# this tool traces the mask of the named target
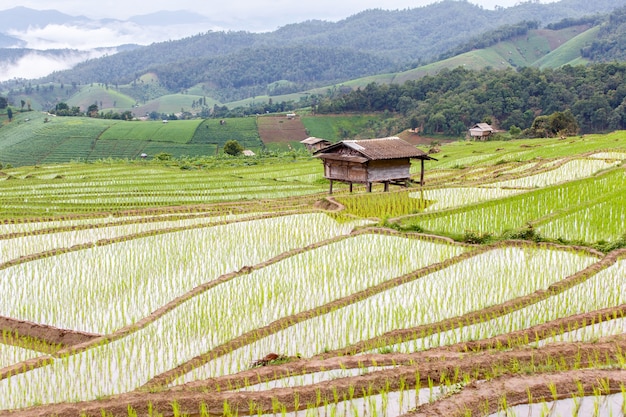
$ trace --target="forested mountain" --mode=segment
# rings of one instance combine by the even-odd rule
[[[607,22],[601,27],[596,40],[590,45],[582,50],[582,56],[593,61],[605,62],[616,61],[626,61],[626,7],[622,7],[611,13]]]
[[[341,112],[365,112],[396,111],[404,114],[410,127],[418,127],[427,134],[440,133],[458,136],[474,123],[487,120],[499,128],[507,130],[514,126],[523,129],[530,128],[537,116],[569,111],[574,115],[582,132],[597,132],[612,129],[626,129],[626,63],[611,63],[585,66],[566,66],[556,69],[525,68],[518,70],[471,70],[460,68],[442,71],[435,76],[428,76],[399,85],[382,85],[371,83],[365,88],[332,98],[322,99],[315,109],[318,113]]]
[[[312,46],[338,48],[372,54],[394,63],[388,70],[414,67],[421,63],[431,60],[447,50],[467,41],[468,38],[504,25],[512,25],[524,21],[536,21],[541,25],[569,18],[581,17],[593,13],[605,13],[625,4],[626,0],[600,0],[593,2],[582,0],[562,0],[556,3],[542,4],[533,1],[523,2],[514,7],[487,10],[466,1],[445,0],[426,6],[412,9],[391,11],[378,9],[365,11],[338,22],[311,21],[289,25],[269,33],[229,32],[210,32],[175,41],[156,43],[134,51],[121,53],[80,64],[72,70],[57,73],[43,81],[120,84],[129,83],[150,68],[177,63],[183,72],[180,78],[197,79],[184,73],[184,66],[178,64],[187,61],[202,60],[239,53],[244,49],[249,52],[260,48],[306,48]],[[348,73],[337,78],[347,80],[352,76]],[[265,61],[258,65],[269,65]],[[280,76],[276,81],[287,77]]]
[[[225,102],[268,93],[267,86],[279,80],[288,80],[288,84],[283,91],[273,90],[274,94],[288,93],[294,91],[302,91],[313,86],[320,86],[332,84],[348,78],[356,78],[388,69],[392,66],[390,60],[370,54],[344,49],[308,46],[291,46],[287,47],[264,47],[257,49],[245,49],[231,55],[213,58],[189,60],[172,65],[161,65],[148,69],[158,76],[161,85],[170,91],[175,91],[203,82],[213,92],[211,96]]]
[[[563,0],[549,4],[527,1],[506,9],[487,10],[463,0],[444,0],[427,6],[411,9],[391,11],[378,9],[364,11],[339,22],[309,21],[291,24],[269,33],[233,32],[208,32],[178,40],[158,43],[84,62],[69,70],[57,72],[47,77],[26,82],[19,80],[0,85],[10,96],[22,94],[38,85],[71,85],[76,92],[78,87],[98,83],[127,94],[141,104],[166,94],[185,93],[191,89],[198,95],[223,103],[264,95],[289,94],[326,86],[339,85],[355,78],[387,73],[403,73],[406,79],[414,79],[430,72],[421,72],[422,64],[465,51],[471,51],[516,37],[526,40],[526,45],[507,43],[499,53],[487,52],[481,56],[471,57],[477,64],[466,64],[472,68],[512,66],[522,68],[548,53],[569,38],[554,34],[541,39],[529,35],[529,31],[536,31],[546,25],[564,27],[578,25],[576,30],[584,31],[593,25],[601,25],[605,41],[586,50],[591,59],[597,61],[610,44],[616,52],[624,43],[613,32],[621,28],[621,12],[602,14],[626,4],[626,0]],[[575,60],[583,43],[579,43],[568,51],[568,58],[559,65]],[[142,76],[151,73],[149,85],[143,84]],[[49,103],[53,97],[44,97],[33,102]],[[55,100],[68,100],[67,96]]]

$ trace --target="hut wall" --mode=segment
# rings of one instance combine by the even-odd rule
[[[328,146],[330,144],[327,142],[319,142],[311,146],[312,150],[315,151],[320,150]]]
[[[370,161],[368,165],[368,182],[378,182],[394,180],[406,179],[410,178],[410,159],[404,159],[380,160],[374,161]]]
[[[349,182],[366,183],[368,179],[367,169],[364,164],[342,161],[329,161],[331,160],[325,162],[325,176],[327,179],[331,179]]]

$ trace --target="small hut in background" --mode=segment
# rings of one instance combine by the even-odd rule
[[[485,140],[493,134],[494,130],[489,124],[485,123],[476,123],[473,127],[469,129],[469,132],[471,139]]]
[[[424,184],[424,161],[434,159],[407,142],[397,137],[363,140],[348,140],[337,143],[315,152],[315,157],[322,159],[324,164],[324,177],[330,181],[330,192],[332,195],[333,181],[348,183],[352,193],[353,183],[359,183],[366,184],[368,192],[372,192],[372,183],[383,183],[385,192],[389,190],[389,184],[408,186],[410,178],[411,159],[419,159],[421,163],[420,183]]]
[[[303,143],[309,151],[314,152],[324,148],[331,145],[331,142],[325,139],[318,138],[314,137],[310,137],[299,142]]]

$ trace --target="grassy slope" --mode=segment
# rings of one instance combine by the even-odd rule
[[[49,117],[39,112],[30,112],[16,115],[13,122],[3,127],[0,131],[0,162],[16,165],[30,165],[55,162],[66,162],[76,159],[88,158],[94,145],[96,138],[106,129],[117,122],[116,121],[100,119]],[[43,122],[47,118],[49,122]]]
[[[241,118],[224,119],[226,124],[221,124],[220,120],[212,119],[204,120],[198,128],[189,144],[211,145],[214,150],[216,146],[221,149],[226,141],[231,140],[237,140],[244,148],[258,151],[262,147],[262,143],[259,138],[255,117]]]
[[[147,122],[125,122],[112,120],[70,117],[51,117],[39,112],[16,114],[14,121],[0,129],[0,163],[17,166],[67,162],[75,160],[83,160],[90,161],[109,158],[132,159],[144,152],[151,156],[162,151],[177,156],[215,154],[216,147],[201,143],[177,143],[168,140],[182,140],[188,142],[193,138],[195,128],[201,121],[178,121],[180,125],[185,126],[183,133],[179,135],[176,128],[177,124],[172,122],[171,131],[169,122],[163,133],[174,132],[172,137],[163,136],[167,141],[132,139],[100,139],[102,133],[113,127],[112,132],[119,131],[131,126],[140,128],[132,135],[149,132],[151,128],[164,128],[161,122],[151,124]],[[49,121],[44,123],[46,117]]]
[[[383,115],[358,115],[338,116],[330,115],[328,116],[303,116],[301,119],[310,136],[322,138],[335,142],[343,139],[346,137],[351,137],[355,136],[357,132],[365,130],[369,124],[381,119]]]
[[[580,65],[588,62],[580,56],[580,51],[582,47],[595,39],[600,27],[596,27],[579,34],[566,42],[565,42],[558,48],[536,61],[534,65],[540,68],[553,68],[568,64],[573,65]]]
[[[131,109],[135,103],[134,99],[111,88],[106,88],[103,86],[94,84],[90,85],[84,86],[75,94],[70,97],[67,101],[68,105],[73,106],[78,106],[81,110],[86,111],[89,106],[95,103],[101,111],[107,111],[110,109],[122,109],[124,110]]]
[[[367,128],[368,124],[382,117],[378,115],[326,116],[304,116],[293,122],[298,125],[286,126],[278,122],[265,127],[266,136],[274,139],[265,144],[260,140],[256,117],[226,119],[224,126],[216,119],[199,120],[201,119],[172,121],[168,123],[112,120],[74,117],[52,117],[40,112],[16,113],[14,122],[6,124],[0,131],[0,162],[16,166],[84,160],[88,161],[110,158],[133,159],[144,153],[151,155],[162,152],[178,156],[216,155],[228,140],[237,140],[247,149],[258,152],[267,144],[270,149],[287,150],[289,144],[294,148],[301,148],[299,141],[308,136],[316,136],[338,142],[346,132],[351,136]]]
[[[164,123],[160,121],[139,122],[139,121],[120,123],[115,124],[101,134],[99,138],[104,140],[115,139],[130,140],[149,141],[172,142],[184,144],[190,142],[196,130],[202,121],[198,119],[192,120],[175,120]]]
[[[502,42],[487,48],[468,52],[446,59],[401,72],[375,75],[352,80],[340,84],[354,88],[363,87],[372,82],[381,83],[396,83],[401,84],[410,80],[415,80],[427,75],[433,75],[445,68],[450,69],[458,67],[464,67],[468,69],[481,69],[487,67],[497,69],[511,67],[538,66],[545,67],[557,67],[566,63],[576,64],[585,62],[575,61],[581,44],[594,38],[597,28],[586,31],[580,26],[555,31],[545,30],[531,31],[530,35]],[[324,94],[331,86],[309,90],[309,93]],[[576,37],[575,42],[571,44],[567,41]],[[564,57],[569,58],[564,62]]]

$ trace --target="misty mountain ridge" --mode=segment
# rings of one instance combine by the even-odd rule
[[[0,29],[4,34],[14,30],[25,30],[31,27],[43,27],[54,24],[63,25],[83,24],[88,25],[109,24],[115,22],[133,22],[140,25],[150,26],[165,25],[175,25],[186,24],[207,23],[211,20],[203,15],[193,12],[185,10],[171,11],[158,11],[143,15],[132,16],[125,20],[113,19],[109,18],[103,19],[93,19],[83,16],[76,16],[70,15],[54,10],[38,10],[20,6],[0,11]]]
[[[379,9],[366,10],[337,22],[314,20],[286,25],[273,32],[257,33],[242,31],[209,31],[180,39],[154,43],[144,47],[128,46],[125,52],[104,52],[102,58],[92,57],[87,61],[76,64],[72,70],[59,70],[50,76],[41,78],[36,82],[47,83],[53,82],[69,84],[100,83],[107,85],[124,85],[134,83],[144,74],[151,73],[160,85],[142,86],[144,99],[155,98],[155,94],[176,93],[196,87],[220,102],[228,102],[266,94],[286,94],[376,74],[408,71],[434,61],[445,52],[493,30],[531,20],[540,25],[592,15],[597,17],[605,10],[611,11],[625,4],[626,0],[600,0],[592,4],[584,0],[564,0],[546,5],[530,1],[507,9],[486,10],[467,1],[446,0],[420,8],[390,11]],[[171,12],[159,12],[150,14],[146,21],[162,19]],[[195,18],[184,12],[179,15],[181,20]],[[508,58],[497,60],[509,66]]]

